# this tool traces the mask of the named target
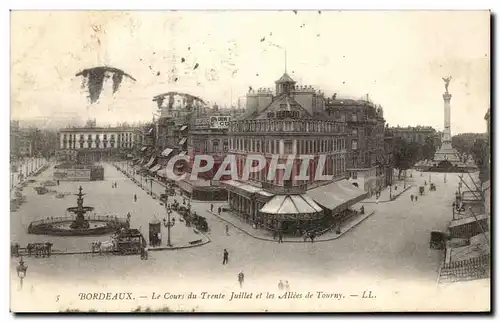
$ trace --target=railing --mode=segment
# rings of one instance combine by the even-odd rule
[[[67,221],[73,221],[76,219],[76,215],[74,216],[69,216],[51,217],[44,219],[38,220],[31,222],[31,225],[52,224]],[[88,216],[84,216],[86,220],[93,221],[116,222],[126,223],[128,219],[122,218],[120,218],[116,216],[110,216],[94,215],[90,215]]]
[[[280,120],[270,120],[267,119],[263,120],[237,121],[231,121],[229,128],[229,132],[291,132],[314,133],[345,133],[345,125],[343,122],[333,121],[323,121],[319,120],[312,121],[296,120],[292,121]]]
[[[306,191],[307,191],[308,184],[307,183],[293,186],[280,186],[268,183],[263,182],[262,184],[262,188],[267,190],[275,194],[292,194],[296,193],[300,194],[305,192]]]

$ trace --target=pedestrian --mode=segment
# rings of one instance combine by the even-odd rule
[[[228,261],[229,254],[227,250],[228,249],[224,249],[223,254],[223,263],[221,264],[225,265],[229,262]]]
[[[289,284],[287,280],[285,283],[285,288],[288,292],[289,288]]]
[[[395,191],[397,191],[397,185],[395,185]]]
[[[137,202],[137,196],[138,195],[134,194],[134,202]]]
[[[221,212],[221,207],[218,207],[218,213],[220,216]]]
[[[424,181],[424,185],[427,185],[427,181]]]
[[[184,196],[183,199],[183,205],[186,205],[186,200]]]
[[[279,233],[279,238],[278,242],[281,243],[283,243],[283,235],[281,230]]]
[[[210,212],[213,212],[213,204],[211,204],[210,207]]]
[[[240,271],[240,273],[238,275],[238,280],[240,287],[240,289],[243,285],[244,279],[244,275],[242,271]]]
[[[311,243],[314,243],[315,233],[313,232],[312,231],[310,235]]]
[[[278,284],[278,288],[279,290],[283,290],[284,286],[283,282],[282,281],[281,279]]]
[[[60,185],[60,181],[58,179],[57,181],[57,185],[59,186]]]
[[[416,194],[415,198],[415,202],[417,202],[418,196]]]
[[[410,198],[413,203],[414,197],[413,193],[410,197]]]
[[[379,204],[379,199],[377,197],[376,202],[376,204]]]
[[[305,243],[306,242],[308,237],[308,233],[306,231],[303,235],[303,239]]]
[[[276,240],[277,236],[277,231],[275,230],[273,230],[273,240]]]

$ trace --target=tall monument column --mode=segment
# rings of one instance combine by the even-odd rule
[[[448,91],[448,89],[446,86],[446,91],[443,95],[444,105],[444,124],[443,139],[443,143],[447,143],[451,144],[451,130],[450,109],[450,104],[452,96]]]
[[[433,160],[434,163],[437,164],[443,161],[447,161],[457,166],[460,162],[457,151],[452,147],[451,132],[451,117],[450,104],[452,96],[448,90],[449,84],[451,80],[451,76],[449,77],[444,77],[442,78],[445,84],[445,93],[443,93],[444,107],[444,125],[442,141],[442,145],[436,153]]]

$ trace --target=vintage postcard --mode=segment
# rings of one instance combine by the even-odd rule
[[[15,312],[447,312],[490,310],[490,146],[490,11],[331,11],[327,10],[229,11],[11,11],[10,234],[10,309]]]

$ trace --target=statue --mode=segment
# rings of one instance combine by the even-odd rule
[[[447,77],[448,78],[444,77],[442,78],[445,83],[445,88],[447,94],[448,92],[448,90],[449,84],[452,78],[451,76]]]

